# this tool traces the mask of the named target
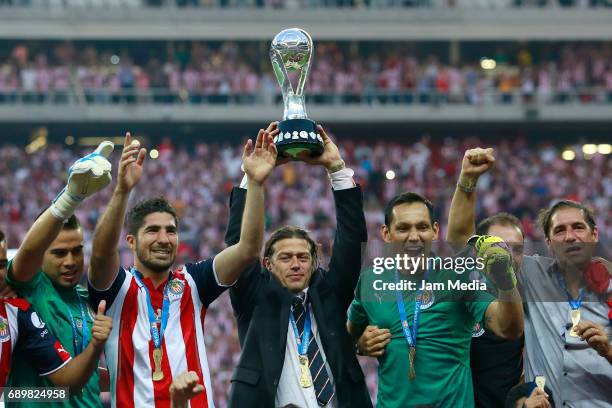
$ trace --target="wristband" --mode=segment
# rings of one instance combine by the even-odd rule
[[[83,199],[82,197],[76,197],[72,195],[64,188],[53,201],[50,207],[51,214],[56,218],[62,221],[66,220],[71,217],[78,206],[79,206]]]
[[[463,183],[460,181],[457,182],[457,187],[462,191],[468,193],[472,193],[476,191],[476,182],[470,183]]]
[[[342,160],[337,164],[335,165],[331,168],[327,169],[328,173],[330,174],[338,171],[343,169],[346,165],[344,161]]]

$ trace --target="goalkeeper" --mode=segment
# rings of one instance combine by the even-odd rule
[[[423,282],[437,283],[465,279],[467,274],[457,274],[455,270],[439,269],[408,271],[386,270],[379,274],[362,272],[349,313],[347,326],[350,333],[357,341],[358,352],[379,358],[377,407],[435,406],[440,407],[474,407],[474,401],[470,365],[470,346],[475,322],[484,321],[487,329],[504,338],[517,339],[523,334],[523,311],[516,285],[511,256],[502,240],[491,236],[478,236],[471,241],[477,257],[484,258],[484,272],[498,289],[498,299],[483,291],[463,290],[425,289],[416,295],[405,290],[377,293],[372,280],[381,280],[385,283],[413,280],[416,288],[424,286]],[[392,199],[385,209],[385,223],[381,229],[383,241],[401,248],[410,257],[435,257],[431,250],[433,241],[438,239],[439,225],[434,218],[435,211],[431,202],[416,193],[404,193]]]
[[[101,407],[99,396],[100,389],[97,365],[102,349],[92,342],[93,313],[88,307],[88,291],[79,285],[83,272],[84,263],[83,252],[83,233],[74,212],[83,200],[107,186],[111,181],[111,165],[107,159],[113,150],[112,142],[102,142],[94,152],[76,161],[69,169],[67,185],[58,195],[47,210],[42,213],[29,230],[14,258],[8,264],[7,282],[23,297],[28,300],[49,329],[73,357],[82,353],[92,356],[89,363],[94,373],[79,393],[70,395],[69,406],[81,408]],[[7,386],[16,387],[48,387],[54,385],[40,375],[24,356],[15,355],[13,360],[21,363],[13,365]],[[66,407],[65,403],[47,402],[46,407]],[[19,406],[39,406],[34,403],[22,402]]]

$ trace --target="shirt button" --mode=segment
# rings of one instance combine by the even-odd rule
[[[565,371],[563,375],[566,376],[569,374],[566,372]]]
[[[566,350],[570,348],[568,347],[570,346],[566,345],[564,347]]]
[[[279,381],[280,380],[276,379],[273,381],[273,385],[276,387],[278,385]]]
[[[567,405],[565,401],[564,401],[562,405],[565,406]]]

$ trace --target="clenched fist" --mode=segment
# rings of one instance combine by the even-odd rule
[[[170,387],[171,408],[186,408],[189,400],[204,391],[204,386],[199,383],[198,375],[193,371],[189,371],[181,374],[175,378]]]
[[[477,181],[480,176],[490,170],[494,166],[495,162],[494,149],[490,148],[479,148],[470,149],[465,152],[462,164],[461,172],[459,180],[460,184],[471,188],[475,187]]]

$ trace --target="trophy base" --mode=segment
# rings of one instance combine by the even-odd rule
[[[311,156],[319,156],[323,151],[323,141],[317,130],[315,122],[309,119],[290,119],[281,121],[278,125],[279,133],[274,139],[278,152],[280,156],[289,157],[297,159],[299,154],[305,152],[309,152]]]

